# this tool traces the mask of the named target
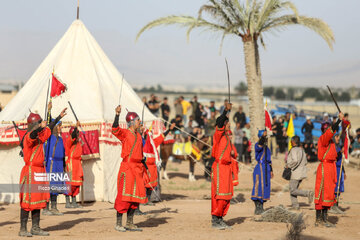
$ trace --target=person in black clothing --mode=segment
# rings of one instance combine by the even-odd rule
[[[306,157],[308,162],[316,162],[318,160],[317,157],[317,149],[315,148],[313,143],[312,142],[310,143],[305,143],[304,146],[304,150],[306,154]]]
[[[251,155],[249,151],[248,150],[249,146],[249,142],[247,137],[243,137],[243,151],[242,155],[244,156],[245,162],[246,164],[251,163]]]
[[[175,126],[178,127],[173,129],[172,132],[176,132],[174,131],[177,130],[177,128],[179,128],[183,128],[184,126],[183,127],[182,116],[180,115],[176,115],[175,119],[173,119],[171,120],[171,124],[174,123],[175,123]]]
[[[151,113],[155,115],[156,116],[160,115],[159,114],[159,107],[160,109],[159,103],[156,98],[157,97],[153,94],[151,94],[151,98],[148,102],[148,107]]]
[[[233,117],[234,122],[237,123],[239,122],[240,124],[240,128],[243,128],[245,126],[246,122],[246,116],[244,112],[243,111],[243,107],[241,106],[239,106],[239,110],[237,111]]]
[[[166,97],[164,97],[163,102],[160,107],[161,111],[162,118],[167,121],[169,121],[170,110],[170,106],[168,104],[168,98]],[[167,122],[164,122],[165,127],[167,127]]]
[[[313,142],[312,131],[314,127],[313,123],[312,123],[310,118],[308,117],[307,116],[306,121],[303,125],[301,131],[304,134],[305,138],[305,142],[307,143],[311,143]]]

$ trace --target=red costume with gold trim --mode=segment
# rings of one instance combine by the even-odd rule
[[[117,137],[121,141],[122,145],[122,151],[121,156],[123,160],[121,164],[120,169],[118,175],[117,185],[118,191],[114,207],[119,213],[124,213],[130,209],[136,209],[140,203],[145,203],[147,202],[145,186],[143,178],[144,170],[142,162],[143,156],[143,147],[142,138],[140,134],[129,129],[123,129],[119,127],[113,127],[112,130],[113,135]]]
[[[41,181],[35,181],[34,177],[36,173],[45,173],[46,171],[44,164],[44,155],[43,144],[51,135],[51,130],[47,126],[43,130],[38,133],[38,137],[35,139],[30,139],[30,132],[24,136],[23,145],[23,149],[25,166],[22,169],[20,177],[20,183],[22,190],[20,193],[20,207],[26,211],[32,211],[38,209],[42,209],[46,207],[46,203],[49,199],[50,195],[48,191],[44,192],[34,192],[34,184],[39,185],[46,186],[47,182]]]
[[[83,170],[81,161],[82,151],[82,146],[80,141],[76,138],[72,138],[71,133],[68,139],[67,139],[65,144],[66,164],[66,172],[69,173],[70,180],[72,180],[67,184],[71,184],[71,192],[68,193],[69,196],[73,196],[73,197],[79,194],[80,188],[80,187],[83,183]]]
[[[211,214],[215,216],[222,217],[226,215],[230,205],[230,200],[232,199],[233,193],[232,165],[232,159],[231,155],[232,145],[229,135],[225,131],[225,127],[221,128],[217,126],[213,138],[213,144],[212,155],[215,159],[215,160],[212,166],[211,199],[212,197],[211,206]]]
[[[335,133],[329,127],[325,132],[318,140],[318,158],[321,163],[319,165],[317,169],[316,179],[315,186],[315,208],[318,210],[322,209],[325,207],[329,207],[333,206],[336,201],[334,196],[334,190],[336,185],[337,179],[336,165],[337,153],[335,144],[332,140]]]
[[[239,173],[239,166],[237,160],[238,154],[236,149],[234,145],[232,143],[232,149],[234,152],[234,156],[231,157],[231,162],[232,174],[233,182],[233,186],[237,186],[239,183],[238,175]]]

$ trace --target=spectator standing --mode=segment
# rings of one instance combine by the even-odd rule
[[[185,125],[187,121],[187,113],[191,106],[191,105],[188,101],[184,100],[184,97],[182,96],[180,96],[179,99],[182,106],[183,114],[183,118]]]
[[[243,160],[243,142],[244,134],[240,126],[241,126],[241,123],[239,122],[237,122],[233,132],[234,138],[234,143],[236,150],[238,153],[238,160],[241,161]]]
[[[176,116],[180,116],[182,120],[183,118],[183,108],[181,102],[179,98],[177,98],[176,100],[175,98],[174,104],[175,110],[175,114]]]
[[[216,114],[217,110],[215,106],[215,101],[211,100],[213,101],[210,101],[210,107],[209,108],[211,112],[215,112]]]
[[[161,114],[163,119],[167,121],[169,121],[170,111],[170,106],[168,104],[168,99],[169,98],[165,97],[163,98],[163,102],[160,107],[161,109]],[[165,122],[165,127],[167,127],[167,122]]]
[[[196,95],[192,98],[194,99],[190,102],[192,107],[192,115],[194,119],[196,119],[196,115],[199,109],[200,102],[199,104],[198,99]]]
[[[250,124],[248,123],[246,123],[244,127],[243,129],[242,127],[242,131],[245,133],[245,137],[248,137],[246,138],[251,139]]]
[[[158,101],[157,100],[155,95],[153,94],[151,94],[151,98],[148,102],[148,107],[151,113],[153,114],[157,117],[159,116],[159,112],[160,106]]]
[[[205,131],[206,135],[210,136],[214,136],[213,135],[215,131],[216,117],[216,112],[214,111],[215,112],[211,112],[210,117],[210,118],[207,122],[206,126],[205,127]]]
[[[240,128],[243,128],[245,126],[246,122],[246,115],[243,111],[243,107],[240,105],[238,110],[233,117],[234,122],[237,123],[239,122],[240,124]]]
[[[311,120],[309,116],[306,117],[306,121],[303,125],[301,129],[301,131],[304,135],[306,144],[307,143],[311,143],[313,142],[312,131],[314,127],[313,122],[312,124]]]
[[[224,101],[224,105],[220,107],[220,110],[219,111],[221,115],[225,109],[228,102],[228,99],[225,99]]]
[[[278,122],[277,117],[274,115],[272,118],[272,134],[270,138],[270,147],[272,156],[274,154],[275,154],[275,158],[277,158],[278,150],[279,150],[277,144],[276,138]]]

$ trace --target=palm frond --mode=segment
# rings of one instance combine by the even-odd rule
[[[333,45],[335,41],[334,35],[332,29],[323,20],[316,18],[308,17],[304,16],[288,15],[284,15],[280,17],[275,19],[267,23],[266,23],[260,31],[262,33],[274,31],[280,31],[285,29],[290,26],[295,25],[300,25],[312,30],[325,40],[328,45],[330,49],[333,49]]]
[[[174,25],[178,25],[181,27],[190,27],[197,23],[198,19],[191,16],[180,16],[173,15],[169,16],[157,19],[153,21],[152,21],[143,27],[138,33],[136,37],[136,41],[137,41],[143,32],[159,26]]]

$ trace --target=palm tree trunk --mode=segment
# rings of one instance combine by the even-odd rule
[[[264,129],[264,118],[263,93],[261,81],[261,75],[260,62],[258,50],[256,43],[252,40],[244,41],[244,51],[245,59],[246,75],[248,87],[249,107],[249,114],[251,122],[250,127],[251,134],[252,152],[252,160],[255,161],[254,146],[258,139],[257,134],[258,130]]]

